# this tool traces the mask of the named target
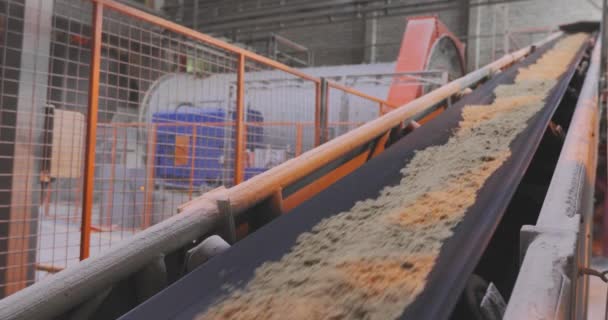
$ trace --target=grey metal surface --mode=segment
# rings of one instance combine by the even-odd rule
[[[536,226],[525,226],[522,231],[522,241],[525,257],[505,315],[505,319],[585,319],[587,286],[588,282],[587,277],[578,277],[578,266],[587,266],[589,262],[591,237],[590,230],[592,216],[599,124],[599,110],[597,106],[599,72],[600,44],[594,49],[592,58],[570,127]]]

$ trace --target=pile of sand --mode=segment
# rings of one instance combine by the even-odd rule
[[[463,218],[466,211],[475,201],[477,192],[510,155],[509,145],[526,126],[527,121],[543,107],[543,101],[587,37],[585,33],[569,36],[558,42],[534,64],[520,70],[514,84],[501,86],[495,90],[496,100],[490,105],[464,107],[461,124],[446,144],[427,148],[418,152],[402,171],[403,177],[399,185],[385,188],[377,198],[358,202],[348,211],[323,220],[310,233],[302,234],[290,252],[279,261],[267,263],[257,269],[254,277],[243,290],[234,292],[200,316],[200,320],[209,319],[393,319],[399,316],[423,289],[444,241],[452,235],[452,230]]]

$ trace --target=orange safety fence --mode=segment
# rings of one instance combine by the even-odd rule
[[[175,214],[180,205],[210,189],[220,186],[232,186],[315,147],[364,123],[395,107],[388,102],[343,85],[319,78],[177,24],[111,0],[74,1],[68,0],[38,1],[8,0],[0,2],[0,169],[0,297],[13,293],[80,260],[96,254],[131,235]]]

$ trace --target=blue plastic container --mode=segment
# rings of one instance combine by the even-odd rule
[[[229,178],[232,174],[234,163],[225,163],[221,160],[226,156],[232,160],[232,155],[226,153],[234,149],[234,125],[227,122],[234,122],[235,115],[232,111],[228,116],[223,108],[205,108],[179,107],[177,111],[153,113],[152,122],[163,125],[157,127],[155,170],[157,181],[162,181],[174,187],[189,187],[191,175],[193,177],[193,185],[199,187],[204,184],[217,185],[227,182],[222,180]],[[263,142],[263,126],[247,126],[247,144],[248,148]],[[253,110],[247,110],[247,122],[263,122],[263,117],[259,111]],[[192,141],[194,128],[196,128],[196,141]],[[178,138],[182,145],[175,145]],[[253,175],[246,172],[246,179]],[[194,171],[191,163],[194,157]],[[264,169],[255,169],[256,172]],[[195,152],[193,158],[193,148]]]

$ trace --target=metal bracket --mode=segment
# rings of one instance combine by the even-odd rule
[[[328,97],[329,91],[328,82],[326,78],[321,77],[320,97],[320,115],[319,113],[321,131],[320,142],[321,144],[327,142],[329,134],[328,129]]]
[[[603,282],[608,283],[608,270],[600,271],[590,268],[588,268],[580,266],[578,269],[579,269],[579,276],[587,275],[592,276],[594,276],[600,278]]]
[[[577,232],[576,230],[564,229],[559,229],[542,227],[530,225],[523,225],[520,231],[520,262],[523,262],[523,260],[530,244],[539,236],[545,234],[558,234],[566,236],[576,236]]]
[[[595,270],[595,269],[583,267],[579,267],[579,276],[585,275],[594,276],[600,278],[603,282],[608,283],[608,270],[600,271]],[[608,320],[608,295],[606,296],[605,311],[606,309],[604,319]]]
[[[567,319],[572,307],[572,286],[576,281],[576,265],[574,261],[576,254],[577,233],[569,227],[561,228],[543,227],[526,225],[521,228],[520,239],[520,272],[507,307],[504,318],[509,320],[524,319],[531,308],[539,307],[535,314],[538,318]]]
[[[236,234],[236,229],[234,216],[232,210],[229,199],[222,199],[217,201],[217,205],[221,215],[224,220],[224,226],[225,224],[224,232],[226,236],[224,237],[227,241],[231,245],[235,243],[237,239]]]

